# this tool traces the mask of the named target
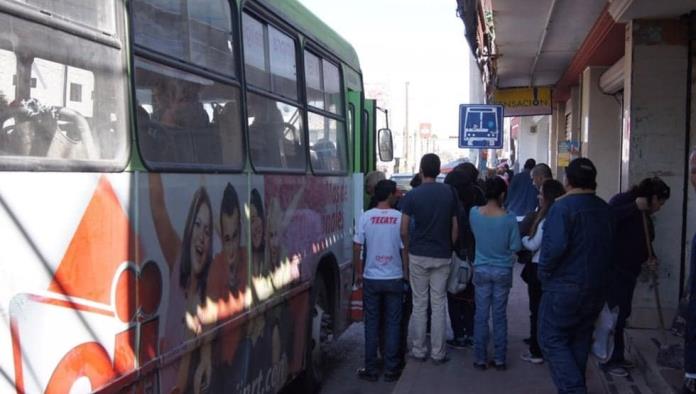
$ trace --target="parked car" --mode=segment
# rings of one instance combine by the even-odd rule
[[[389,178],[397,184],[397,189],[404,193],[409,192],[412,188],[410,185],[411,180],[415,174],[403,173],[398,174],[394,174]]]

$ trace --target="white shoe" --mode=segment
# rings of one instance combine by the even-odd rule
[[[527,351],[520,356],[522,360],[529,362],[533,364],[540,364],[544,363],[544,359],[543,358],[538,356],[534,356],[531,352]]]

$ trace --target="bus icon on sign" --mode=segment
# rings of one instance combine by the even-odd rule
[[[503,114],[502,107],[497,105],[460,105],[460,112],[459,148],[463,148],[485,149],[492,148],[502,148],[502,139],[503,135],[502,130],[503,125],[502,116]]]

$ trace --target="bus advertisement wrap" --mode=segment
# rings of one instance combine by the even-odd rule
[[[309,309],[308,281],[320,255],[331,249],[340,259],[348,259],[350,223],[343,218],[344,212],[350,212],[349,179],[333,178],[166,175],[158,174],[91,176],[89,182],[68,174],[55,177],[64,186],[51,195],[52,202],[74,215],[72,237],[57,234],[62,230],[44,226],[27,233],[9,222],[30,223],[51,208],[38,208],[41,192],[24,200],[4,199],[0,223],[13,230],[9,232],[5,252],[15,256],[27,256],[22,265],[3,278],[24,277],[28,280],[3,284],[2,308],[12,328],[0,335],[2,371],[13,371],[19,388],[26,392],[89,392],[164,355],[161,372],[143,379],[137,384],[164,392],[197,392],[268,393],[279,391],[289,376],[302,370]],[[90,200],[74,201],[72,194],[81,188]],[[13,174],[3,174],[3,185],[20,181]],[[40,174],[31,174],[37,185],[47,184]],[[249,315],[249,311],[265,305],[261,314]],[[93,368],[82,369],[78,366],[91,364]]]

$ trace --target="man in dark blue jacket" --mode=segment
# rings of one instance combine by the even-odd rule
[[[585,371],[592,340],[593,325],[605,301],[607,283],[612,260],[614,225],[609,205],[595,195],[597,170],[589,159],[580,158],[572,161],[566,169],[566,195],[558,199],[547,215],[542,243],[538,274],[544,291],[539,311],[539,340],[544,357],[548,362],[552,377],[559,393],[586,394]]]
[[[690,275],[688,286],[688,295],[689,299],[686,318],[687,324],[685,339],[685,363],[684,361],[685,374],[683,394],[696,394],[696,234],[691,242]],[[691,154],[689,159],[690,167],[690,183],[696,191],[696,149]]]

